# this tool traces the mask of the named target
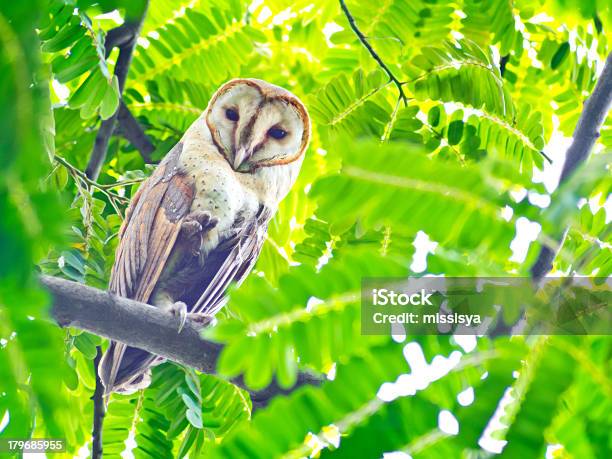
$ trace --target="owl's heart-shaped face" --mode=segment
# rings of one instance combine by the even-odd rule
[[[250,172],[259,168],[292,163],[302,157],[308,143],[310,132],[310,124],[308,114],[302,102],[290,92],[260,80],[250,79],[231,80],[221,87],[213,97],[207,110],[206,120],[215,144],[221,153],[235,170],[241,172]]]

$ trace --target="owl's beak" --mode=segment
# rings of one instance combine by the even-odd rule
[[[245,161],[249,158],[251,153],[248,149],[244,147],[241,147],[235,152],[233,164],[235,170],[238,170],[241,165]]]

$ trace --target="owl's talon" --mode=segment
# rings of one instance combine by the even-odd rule
[[[182,222],[181,227],[181,231],[185,236],[190,237],[194,236],[201,233],[203,229],[200,223],[194,220],[187,220]]]
[[[206,231],[211,229],[215,227],[218,223],[218,219],[212,216],[209,212],[198,210],[187,215],[185,219],[183,224],[191,222],[197,222],[201,227],[200,231]]]
[[[178,301],[173,304],[169,309],[172,315],[178,318],[179,322],[178,331],[179,334],[181,332],[186,322],[188,314],[186,305],[183,301]]]
[[[190,320],[201,326],[207,325],[212,321],[214,317],[210,315],[203,313],[188,313],[187,316]]]

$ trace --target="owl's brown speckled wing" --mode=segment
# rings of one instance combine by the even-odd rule
[[[128,214],[120,232],[120,241],[110,279],[109,290],[118,295],[147,303],[178,237],[182,221],[189,211],[194,197],[194,186],[187,176],[179,171],[177,166],[183,143],[178,143],[151,176],[138,191],[134,197]]]
[[[182,143],[178,143],[134,196],[119,234],[120,240],[110,278],[109,290],[120,296],[148,303],[161,274],[168,261],[171,252],[179,235],[182,221],[189,212],[194,196],[194,186],[187,176],[178,169],[178,162],[182,149]],[[120,370],[124,364],[123,357],[129,349],[124,343],[111,342],[100,363],[99,374],[107,393],[113,390]]]
[[[194,188],[190,179],[177,167],[183,146],[179,143],[167,156],[154,173],[141,187],[133,199],[128,214],[120,232],[120,243],[111,275],[109,290],[118,295],[149,304],[155,288],[163,284],[164,290],[171,291],[179,281],[174,271],[187,268],[179,264],[173,267],[173,273],[163,273],[173,249],[178,245],[182,221],[188,216],[194,197]],[[262,205],[255,219],[234,221],[234,226],[207,255],[203,266],[196,267],[194,276],[189,279],[190,286],[183,295],[173,295],[174,300],[185,301],[190,312],[213,315],[223,306],[228,286],[233,282],[239,283],[248,275],[260,253],[272,211]],[[123,343],[111,342],[100,363],[99,373],[107,394],[114,390],[129,391],[142,386],[147,368],[160,359],[145,351],[127,346]],[[192,258],[193,264],[198,258]]]

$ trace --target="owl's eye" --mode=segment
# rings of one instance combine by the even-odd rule
[[[233,122],[235,122],[239,120],[239,115],[237,111],[233,109],[226,109],[226,110],[225,114],[227,119]]]
[[[287,131],[277,127],[274,127],[269,129],[267,134],[271,137],[278,140],[282,139],[287,136]]]

